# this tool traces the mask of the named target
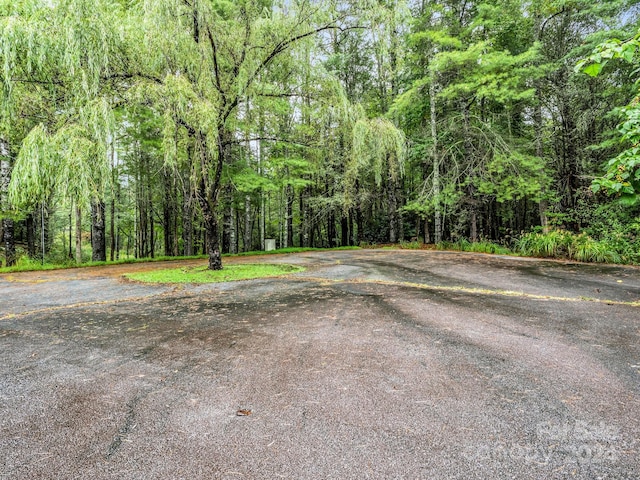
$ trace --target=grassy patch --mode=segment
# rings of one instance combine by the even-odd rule
[[[124,277],[137,281],[151,283],[206,283],[225,282],[279,276],[304,271],[304,268],[300,266],[284,264],[239,264],[237,265],[227,265],[223,269],[218,271],[208,270],[206,266],[167,269],[127,274]]]
[[[157,256],[153,258],[127,258],[114,261],[98,262],[86,262],[79,265],[72,260],[64,263],[47,263],[43,264],[38,260],[33,260],[25,256],[20,257],[16,266],[0,268],[0,274],[5,273],[13,273],[31,271],[38,271],[90,267],[110,265],[142,263],[199,259],[207,259],[208,255],[197,255],[195,256]],[[299,247],[291,247],[278,249],[271,251],[253,251],[234,254],[223,254],[222,257],[251,256],[278,254],[297,253],[311,251],[352,250],[359,249],[359,247],[337,247],[332,249]]]
[[[470,242],[464,238],[456,242],[441,242],[435,247],[439,250],[462,251],[466,252],[483,253],[505,255],[509,255],[514,254],[509,249],[501,245],[487,241],[475,242]]]

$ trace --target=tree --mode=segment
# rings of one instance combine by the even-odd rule
[[[598,192],[602,190],[618,197],[626,204],[635,204],[640,201],[640,89],[638,89],[633,99],[625,106],[618,110],[622,119],[617,128],[619,133],[618,141],[623,146],[623,150],[614,158],[608,161],[605,175],[595,179],[592,184],[593,191]],[[640,31],[635,36],[624,41],[614,38],[607,41],[597,46],[589,57],[580,61],[576,67],[577,72],[581,70],[594,77],[599,75],[610,61],[614,59],[620,59],[637,67],[640,63]],[[636,86],[640,85],[636,80]]]
[[[9,198],[14,207],[23,211],[33,210],[37,205],[48,203],[56,195],[75,203],[77,223],[76,258],[80,263],[81,209],[92,202],[96,210],[95,221],[101,225],[100,234],[104,234],[104,208],[100,207],[109,178],[107,147],[114,125],[111,105],[113,97],[112,80],[122,74],[116,70],[121,63],[122,38],[119,30],[125,28],[124,13],[118,2],[73,0],[52,3],[33,1],[1,2],[0,9],[4,14],[0,26],[3,41],[0,48],[0,57],[4,66],[1,73],[2,95],[2,121],[11,124],[23,113],[19,107],[29,99],[46,107],[34,114],[39,119],[23,140],[16,159],[9,188]],[[104,241],[98,258],[105,259]]]
[[[196,1],[189,3],[174,0],[164,0],[148,5],[144,23],[144,34],[154,38],[145,54],[147,70],[140,77],[153,78],[155,101],[164,101],[166,131],[173,132],[176,128],[185,130],[193,142],[192,174],[207,234],[207,249],[209,257],[209,269],[222,269],[217,211],[222,185],[223,168],[229,163],[233,145],[238,142],[235,132],[236,111],[241,103],[254,96],[278,94],[264,80],[270,69],[287,50],[302,40],[330,29],[339,28],[347,17],[345,12],[329,8],[322,2],[301,1],[292,5],[272,6],[258,2],[245,0],[234,3],[219,1],[209,3]]]

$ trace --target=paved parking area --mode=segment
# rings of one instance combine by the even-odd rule
[[[358,250],[232,259],[227,261],[296,263],[307,266],[306,272],[281,278],[212,285],[152,286],[122,281],[124,271],[167,265],[134,265],[0,276],[0,478],[193,479],[639,479],[640,469],[640,270],[451,252]]]

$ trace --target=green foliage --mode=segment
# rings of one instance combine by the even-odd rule
[[[380,186],[384,173],[394,182],[404,173],[404,165],[406,154],[406,139],[403,132],[387,119],[379,117],[372,119],[361,119],[356,122],[353,128],[352,141],[352,147],[345,174],[345,205],[347,209],[353,202],[353,190],[356,180],[363,175],[373,174],[375,185]]]
[[[516,248],[522,255],[549,258],[564,258],[583,262],[616,263],[622,262],[622,257],[609,242],[595,240],[585,233],[576,235],[566,231],[558,230],[553,230],[548,233],[530,233],[522,235],[516,242]]]
[[[494,195],[499,203],[527,198],[539,199],[541,194],[549,187],[550,180],[545,171],[545,164],[544,159],[534,156],[513,152],[505,155],[497,150],[492,160],[487,163],[484,176],[478,184],[478,191],[484,194]]]
[[[425,245],[417,241],[411,241],[409,242],[405,241],[401,241],[399,245],[401,249],[418,250],[423,249],[424,246]]]
[[[354,124],[351,157],[347,176],[355,178],[365,169],[372,169],[376,184],[381,185],[383,172],[386,168],[392,179],[398,179],[403,172],[406,152],[406,140],[403,132],[387,119],[381,117],[372,119],[360,119]]]
[[[572,234],[568,232],[559,230],[553,230],[548,233],[531,233],[522,235],[516,242],[516,249],[525,256],[545,257],[560,258],[568,256],[570,247],[572,242]]]
[[[617,110],[623,119],[618,126],[619,141],[624,147],[623,151],[607,163],[605,176],[593,180],[592,187],[594,192],[603,191],[618,198],[625,204],[632,205],[640,201],[640,90],[628,105]],[[626,62],[636,65],[640,64],[640,32],[632,38],[625,41],[613,38],[599,45],[590,56],[580,61],[575,69],[591,76],[598,76],[612,59],[621,59]]]
[[[407,236],[426,226],[452,238],[489,235],[498,242],[508,232],[526,231],[539,221],[586,232],[584,237],[521,238],[522,247],[538,254],[580,259],[639,261],[638,207],[640,194],[640,102],[636,80],[640,61],[640,33],[626,40],[608,39],[589,55],[595,43],[611,37],[624,38],[638,14],[630,0],[595,2],[587,0],[497,0],[425,2],[389,1],[250,1],[0,0],[0,145],[14,167],[8,197],[0,192],[2,209],[19,219],[41,204],[53,207],[71,200],[85,207],[90,200],[116,198],[118,228],[135,244],[153,231],[156,251],[161,233],[171,231],[173,245],[180,244],[183,231],[190,224],[201,239],[202,219],[221,218],[227,246],[233,237],[255,244],[258,231],[266,224],[267,235],[318,245],[337,242],[342,219],[352,241],[389,241],[393,225],[403,223]],[[592,211],[603,198],[584,189],[595,175],[591,191],[609,193],[617,199],[609,219]],[[492,244],[460,242],[455,248],[496,252]],[[587,56],[578,66],[588,77],[566,67]],[[107,146],[115,152],[111,172]],[[181,223],[183,207],[192,218]],[[608,114],[614,105],[627,105]]]
[[[455,251],[459,251],[479,253],[506,255],[512,254],[511,250],[501,245],[489,241],[471,242],[465,239],[461,239],[456,242],[441,242],[436,245],[437,250]]]
[[[442,90],[440,96],[449,99],[465,97],[470,95],[504,104],[525,100],[533,97],[535,90],[526,86],[531,79],[542,75],[542,70],[533,67],[538,59],[539,51],[539,46],[535,45],[525,52],[518,55],[513,55],[507,51],[494,51],[489,41],[482,41],[471,45],[465,50],[461,51],[457,50],[439,53],[436,57],[431,67],[434,71],[444,74],[455,74],[459,81],[453,82]]]

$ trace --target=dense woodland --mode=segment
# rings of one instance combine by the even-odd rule
[[[426,243],[489,241],[512,248],[561,234],[579,247],[602,246],[603,260],[640,262],[640,112],[638,90],[640,8],[635,0],[547,0],[283,0],[0,0],[0,213],[6,266],[23,256],[53,262],[116,259],[123,256],[145,257],[208,254],[210,268],[221,268],[221,254],[264,249],[265,239],[274,238],[279,247],[322,247],[422,241]]]

